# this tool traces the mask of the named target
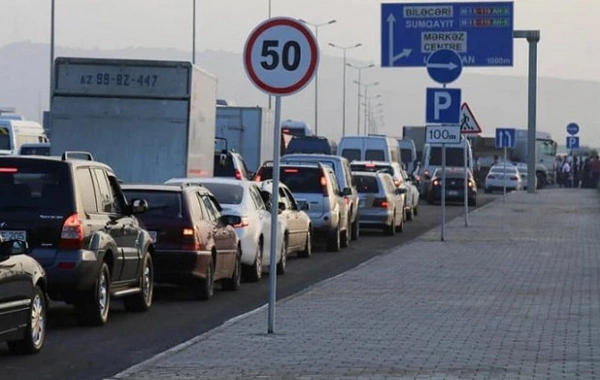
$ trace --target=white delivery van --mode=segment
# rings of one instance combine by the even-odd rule
[[[0,155],[9,155],[18,154],[21,145],[32,143],[45,143],[49,141],[42,125],[34,121],[23,120],[18,118],[0,116]]]
[[[368,136],[346,136],[342,137],[338,146],[338,154],[346,158],[350,161],[377,161],[396,162],[402,165],[399,145],[395,138],[379,135],[370,135]]]
[[[423,161],[418,173],[422,179],[421,183],[423,187],[421,190],[421,194],[426,193],[430,179],[435,170],[442,167],[442,144],[435,144],[427,143],[424,145],[423,156]],[[465,164],[464,155],[465,144],[467,144],[467,167],[472,173],[473,169],[473,158],[471,145],[468,139],[463,139],[460,144],[446,144],[446,168],[452,167],[463,168]]]

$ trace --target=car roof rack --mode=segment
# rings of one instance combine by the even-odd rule
[[[91,161],[95,161],[93,156],[90,152],[80,151],[66,151],[61,155],[61,159],[64,161],[70,159],[81,159]]]

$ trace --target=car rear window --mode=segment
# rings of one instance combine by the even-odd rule
[[[378,161],[385,161],[384,155],[384,151],[382,150],[366,150],[365,155],[365,160]]]
[[[281,169],[280,176],[280,181],[284,183],[294,193],[323,193],[323,188],[321,182],[322,172],[320,168],[304,167],[285,167]],[[261,174],[261,179],[264,180],[272,179],[272,167],[263,167]]]
[[[376,177],[372,176],[368,176],[354,175],[354,183],[357,189],[358,193],[362,193],[371,194],[379,192],[379,185]]]
[[[19,154],[24,155],[33,155],[50,156],[50,147],[21,147],[20,150]]]
[[[142,216],[142,218],[151,217],[173,218],[182,219],[182,208],[181,193],[177,191],[165,191],[143,190],[137,190],[125,189],[124,193],[129,203],[134,199],[145,199],[148,203],[148,209]]]
[[[344,149],[343,148],[341,156],[349,160],[351,162],[361,160],[361,151],[358,149]]]
[[[231,155],[225,155],[217,154],[214,156],[214,160],[213,177],[235,177],[235,169],[233,159]]]
[[[326,139],[305,138],[299,137],[294,137],[290,142],[287,147],[286,152],[287,154],[298,153],[311,153],[330,154],[334,154],[332,147]]]
[[[0,211],[25,211],[29,210],[37,212],[52,211],[72,211],[74,207],[72,187],[69,178],[69,167],[61,162],[37,160],[23,160],[7,159],[0,161]]]
[[[352,171],[358,171],[375,172],[380,171],[393,175],[394,171],[392,167],[388,165],[362,164],[352,164],[351,167]]]
[[[244,189],[242,186],[234,184],[214,183],[202,183],[203,186],[209,189],[209,190],[217,199],[220,204],[227,204],[232,205],[237,204],[241,204],[243,200],[244,194]]]

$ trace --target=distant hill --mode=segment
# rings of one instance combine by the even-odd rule
[[[564,144],[565,126],[573,120],[580,125],[582,144],[600,147],[600,122],[596,114],[600,97],[600,82],[591,82],[541,77],[538,81],[538,105],[537,120],[538,130],[550,131],[559,143]],[[20,113],[31,119],[41,120],[41,111],[47,108],[49,92],[49,45],[20,42],[0,48],[0,106],[15,106]],[[527,81],[525,77],[492,75],[494,69],[490,67],[490,75],[472,74],[465,70],[459,80],[449,86],[462,88],[463,101],[468,102],[486,135],[492,135],[496,127],[527,127]],[[379,125],[377,132],[400,137],[403,125],[422,125],[425,117],[425,87],[437,87],[428,77],[424,69],[373,68],[363,71],[363,82],[380,81],[380,86],[370,87],[369,95],[381,94],[374,102],[383,104],[386,125]],[[234,101],[236,105],[266,106],[268,97],[252,86],[245,74],[240,54],[218,51],[204,51],[198,54],[196,64],[217,75],[219,82],[218,97]],[[321,58],[319,73],[319,133],[338,140],[342,131],[342,58],[325,55]],[[190,60],[190,53],[176,50],[132,48],[114,51],[57,47],[56,56],[66,56]],[[306,120],[310,125],[314,125],[314,85],[310,84],[303,92],[283,99],[282,107],[283,117]],[[347,68],[347,133],[356,133],[357,105],[356,70]],[[352,62],[363,65],[368,62]]]

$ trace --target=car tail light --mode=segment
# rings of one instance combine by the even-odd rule
[[[437,179],[433,181],[432,184],[434,186],[439,186],[441,185],[441,181]]]
[[[294,174],[298,173],[298,169],[290,168],[286,168],[285,170],[284,168],[284,173]]]
[[[389,207],[389,203],[386,198],[375,198],[373,202],[373,207],[387,208]]]
[[[401,181],[399,180],[394,180],[394,184],[396,187],[400,187],[401,183]]]
[[[241,228],[248,227],[249,225],[249,218],[244,216],[242,217],[241,218],[241,222],[238,224],[233,225],[234,228]]]
[[[430,178],[430,174],[428,170],[425,170],[424,173],[423,172],[425,178],[428,179]]]
[[[259,182],[261,182],[262,169],[263,171],[262,166],[257,172],[254,177],[254,181]]]
[[[344,198],[346,205],[349,205],[350,203],[350,198],[346,196]]]
[[[17,168],[1,167],[0,169],[0,173],[17,173],[18,171],[18,169]]]
[[[469,188],[470,187],[473,187],[473,183],[470,179],[467,184]]]
[[[237,180],[241,180],[242,178],[242,174],[240,170],[238,169],[236,169],[235,172],[235,177]]]
[[[375,164],[373,163],[366,163],[365,166],[366,167],[370,168],[374,168],[375,166]]]
[[[510,179],[515,181],[519,179],[517,176],[511,176]]]
[[[181,250],[185,250],[196,251],[200,249],[200,244],[195,233],[195,229],[188,227],[182,229],[182,237]]]
[[[323,195],[324,197],[328,197],[328,192],[327,181],[325,177],[323,176],[320,177],[320,182],[322,189]]]
[[[74,213],[67,218],[63,224],[61,235],[61,239],[59,243],[59,248],[64,249],[78,249],[82,248],[84,239],[83,224],[81,219],[77,213]]]

